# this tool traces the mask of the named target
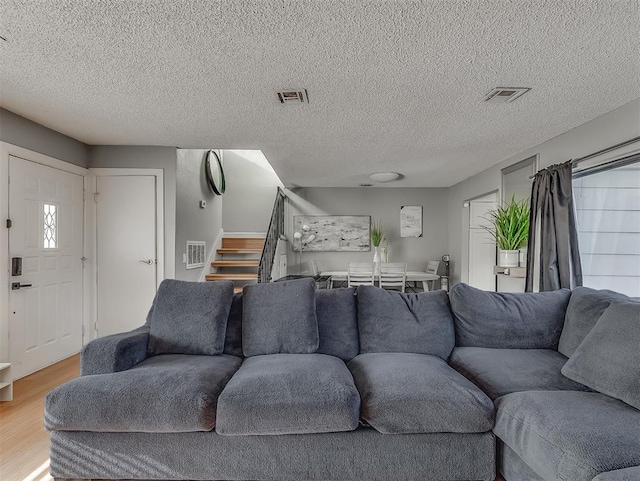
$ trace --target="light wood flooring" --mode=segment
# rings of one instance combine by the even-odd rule
[[[0,402],[0,480],[5,481],[40,481],[51,480],[48,467],[49,451],[49,433],[43,429],[43,419],[44,395],[53,388],[79,375],[79,355],[76,355],[14,382],[14,400],[9,402]]]
[[[78,376],[79,372],[79,354],[69,358],[19,380],[14,383],[14,400],[10,402],[0,402],[0,481],[50,481],[48,465],[49,455],[49,434],[43,429],[43,418],[44,396],[51,389]],[[495,481],[505,481],[499,476]]]

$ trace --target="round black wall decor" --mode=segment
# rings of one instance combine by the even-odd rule
[[[205,164],[205,171],[207,182],[211,190],[217,195],[221,195],[225,192],[226,186],[224,171],[220,158],[214,150],[210,150],[206,155]]]

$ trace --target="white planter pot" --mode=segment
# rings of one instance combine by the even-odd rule
[[[499,250],[498,255],[498,265],[501,267],[518,267],[519,263],[519,250]]]

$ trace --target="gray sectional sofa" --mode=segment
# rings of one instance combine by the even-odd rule
[[[312,278],[278,283],[251,285],[235,296],[231,283],[191,283],[169,280],[162,283],[144,327],[91,342],[83,351],[80,377],[52,390],[45,399],[45,427],[51,431],[51,474],[58,479],[264,480],[386,480],[491,481],[499,471],[507,481],[628,481],[640,479],[640,304],[617,293],[582,288],[535,294],[488,294],[460,283],[447,295],[445,291],[405,294],[365,286],[355,289],[316,290]]]

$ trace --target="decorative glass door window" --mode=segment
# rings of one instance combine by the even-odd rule
[[[53,249],[57,248],[57,240],[58,236],[57,229],[57,206],[53,204],[48,204],[44,203],[44,249]]]

